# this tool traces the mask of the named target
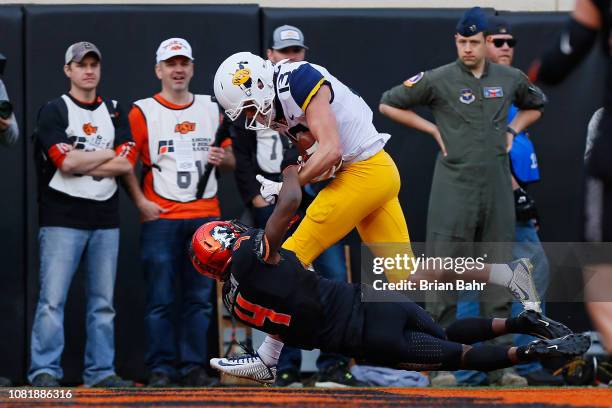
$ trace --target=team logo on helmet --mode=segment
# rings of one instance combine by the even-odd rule
[[[232,84],[241,88],[247,95],[247,96],[251,96],[251,89],[250,89],[252,85],[251,70],[245,66],[247,63],[246,61],[242,61],[238,63],[238,68],[232,75]]]
[[[223,246],[223,249],[227,249],[231,247],[236,238],[235,234],[231,229],[224,226],[215,226],[211,232],[212,239],[213,238]]]
[[[243,68],[238,70],[233,74],[232,81],[232,83],[237,86],[243,85],[244,83],[247,87],[251,85],[245,83],[249,82],[251,79],[251,71],[247,68]]]

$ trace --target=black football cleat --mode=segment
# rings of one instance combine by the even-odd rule
[[[534,310],[525,310],[517,316],[518,323],[527,331],[523,334],[527,334],[538,337],[542,339],[557,339],[569,335],[573,333],[568,327],[561,323],[548,318],[540,313],[539,313]]]
[[[526,348],[524,352],[526,356],[533,358],[571,357],[579,356],[585,353],[589,348],[591,344],[590,338],[582,334],[570,334],[563,337],[550,340],[545,339],[537,340],[531,342],[525,346]]]

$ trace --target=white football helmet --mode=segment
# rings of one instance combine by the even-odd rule
[[[253,116],[247,115],[245,122],[246,129],[259,130],[269,128],[274,114],[274,100],[275,94],[273,80],[274,69],[271,62],[249,52],[240,52],[230,56],[219,66],[214,79],[214,92],[217,100],[224,109],[229,118],[233,121],[237,119],[244,109],[255,107],[256,111]],[[262,118],[262,123],[257,121],[258,116]]]

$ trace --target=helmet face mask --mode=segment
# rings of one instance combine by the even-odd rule
[[[225,221],[214,221],[205,224],[198,228],[192,239],[189,251],[191,261],[196,270],[203,275],[214,279],[221,280],[227,279],[232,255],[232,248],[237,238],[241,235],[242,229],[235,227],[233,223]]]
[[[221,244],[223,250],[230,249],[235,241],[237,237],[233,229],[229,226],[222,225],[214,226],[210,232],[211,237],[216,241]]]
[[[214,91],[217,100],[224,109],[230,120],[234,121],[246,110],[250,111],[245,120],[245,128],[252,130],[260,130],[269,128],[272,120],[275,94],[273,83],[273,67],[271,61],[266,61],[256,55],[246,52],[241,52],[228,57],[219,67],[215,75],[214,84]]]
[[[226,113],[231,120],[236,120],[231,117],[237,118],[243,113],[245,117],[245,128],[249,130],[261,130],[268,129],[270,126],[274,115],[273,102],[273,98],[270,100],[263,100],[263,106],[260,106],[255,100],[248,100],[243,102],[243,104],[236,109],[226,110]]]

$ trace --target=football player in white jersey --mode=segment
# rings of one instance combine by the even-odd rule
[[[305,217],[294,234],[282,246],[296,253],[301,262],[308,266],[324,250],[356,227],[363,241],[369,243],[409,243],[408,230],[398,198],[400,183],[399,173],[392,159],[383,149],[390,135],[378,133],[372,123],[372,112],[363,99],[338,80],[323,67],[305,62],[280,61],[275,66],[250,52],[233,54],[221,64],[215,76],[214,87],[216,98],[233,121],[244,111],[246,115],[246,127],[252,129],[271,127],[298,136],[303,132],[309,132],[317,142],[317,149],[303,166],[299,173],[301,185],[316,179],[335,174],[335,178],[319,194],[309,207]],[[282,184],[264,180],[262,184],[262,196],[273,201]],[[406,251],[410,252],[410,246],[406,244]],[[392,281],[401,277],[391,276]],[[341,159],[342,166],[336,166]]]

